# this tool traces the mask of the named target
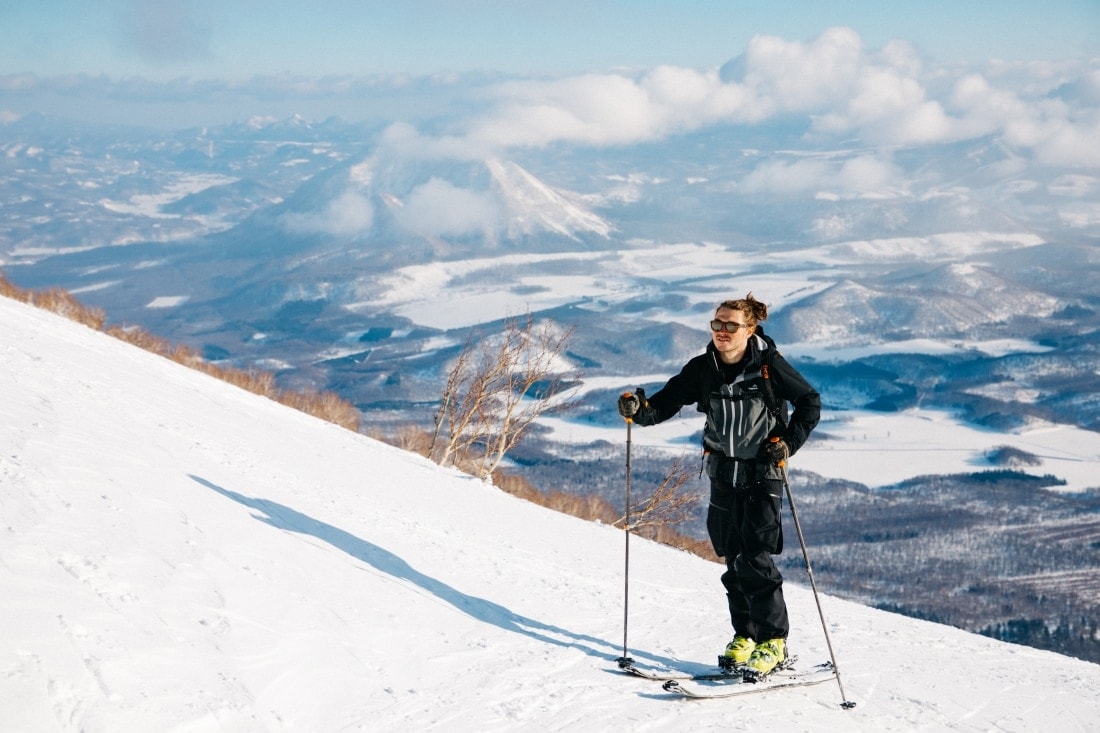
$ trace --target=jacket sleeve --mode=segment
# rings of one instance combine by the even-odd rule
[[[789,418],[786,430],[781,436],[787,444],[792,455],[804,444],[820,420],[821,406],[820,395],[790,363],[777,352],[772,359],[772,376],[776,389],[776,394],[782,401],[791,403],[794,409]]]
[[[701,362],[698,357],[687,363],[678,374],[669,379],[663,387],[647,399],[634,417],[634,423],[641,425],[653,425],[664,421],[676,415],[687,404],[697,404],[699,397],[698,393],[700,381],[698,371]]]

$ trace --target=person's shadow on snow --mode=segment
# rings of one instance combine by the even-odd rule
[[[608,654],[593,647],[615,648],[612,644],[592,636],[574,633],[515,613],[497,603],[464,593],[445,583],[416,570],[398,556],[376,545],[329,524],[320,521],[273,501],[248,497],[214,484],[198,476],[189,475],[197,483],[257,512],[253,516],[260,521],[282,530],[313,536],[393,577],[406,580],[472,617],[511,632],[519,633],[550,644],[578,649],[592,656],[607,660]],[[672,660],[646,656],[659,663],[670,664]]]

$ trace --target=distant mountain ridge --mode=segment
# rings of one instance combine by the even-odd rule
[[[481,302],[485,325],[523,308],[578,326],[577,359],[599,374],[616,374],[638,364],[666,370],[684,359],[683,339],[630,338],[677,323],[705,344],[705,312],[726,297],[752,290],[774,305],[767,329],[782,342],[866,346],[920,338],[1041,340],[1071,384],[1087,383],[1098,367],[1090,339],[1100,317],[1099,261],[1092,229],[1050,227],[1083,190],[1055,170],[990,165],[1006,155],[984,140],[941,146],[920,159],[899,154],[892,165],[913,172],[908,188],[872,194],[814,189],[772,194],[758,188],[768,164],[775,176],[806,158],[786,131],[711,129],[656,142],[598,150],[563,145],[504,157],[432,147],[426,137],[393,141],[393,132],[332,120],[316,122],[295,118],[158,134],[115,128],[67,127],[63,121],[26,119],[6,126],[0,161],[7,216],[0,224],[0,264],[13,281],[31,287],[59,285],[111,314],[245,368],[251,363],[286,365],[279,378],[336,390],[359,405],[419,403],[434,389],[447,355],[424,345],[440,334],[461,342],[467,333],[442,323],[417,325],[385,289],[398,269],[478,258],[484,265],[441,277],[433,302]],[[996,404],[995,391],[958,393],[944,382],[955,368],[917,388],[895,355],[870,358],[902,387],[888,398],[966,407],[1008,425],[1032,414],[1100,427],[1100,408],[1026,372],[1020,390],[1052,395],[1037,401]],[[318,356],[349,351],[349,341],[374,327],[399,335],[372,343],[371,356],[354,368]],[[970,355],[966,368],[999,383],[1000,359]],[[827,164],[859,159],[866,151],[840,150],[816,156]],[[408,375],[401,355],[426,348],[424,368]],[[823,390],[845,390],[826,369],[818,369]],[[524,264],[491,265],[493,257],[528,257]],[[975,169],[966,156],[988,163]]]

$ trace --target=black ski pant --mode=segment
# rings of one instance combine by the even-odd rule
[[[707,521],[711,540],[716,552],[725,559],[726,571],[720,578],[727,592],[729,609],[734,633],[760,642],[773,638],[787,638],[789,631],[789,621],[782,588],[783,579],[771,556],[782,553],[783,541],[781,519],[782,481],[762,480],[750,484],[734,486],[718,478],[712,478],[711,499]]]

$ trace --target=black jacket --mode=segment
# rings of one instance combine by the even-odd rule
[[[820,419],[820,395],[778,351],[773,340],[759,327],[749,340],[740,373],[728,382],[713,344],[709,344],[705,353],[693,358],[657,392],[651,396],[634,417],[634,422],[640,425],[651,425],[665,421],[678,413],[686,405],[695,404],[698,411],[708,415],[703,441],[708,450],[721,452],[733,458],[731,447],[724,444],[731,438],[723,433],[734,418],[724,414],[731,404],[738,409],[755,399],[768,406],[774,418],[763,429],[766,434],[755,436],[754,456],[767,437],[779,436],[786,442],[792,455],[802,446]],[[795,407],[788,417],[788,402]]]

